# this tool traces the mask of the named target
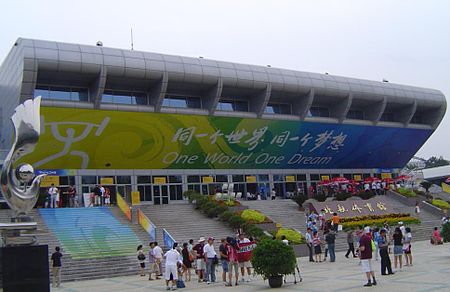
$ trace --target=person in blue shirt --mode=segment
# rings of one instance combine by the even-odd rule
[[[378,260],[379,250],[378,244],[378,240],[380,236],[379,228],[377,227],[376,227],[372,230],[374,230],[373,234],[373,238],[375,245],[376,249],[375,247],[375,258],[376,262]]]
[[[378,238],[376,242],[377,242],[380,254],[381,260],[381,275],[390,275],[394,274],[392,271],[391,262],[388,251],[389,243],[389,238],[388,240],[386,229],[385,230],[384,228],[380,230]],[[387,274],[386,272],[387,269]]]

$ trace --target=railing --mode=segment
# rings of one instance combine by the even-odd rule
[[[156,241],[156,227],[146,215],[139,209],[137,209],[137,214],[138,222],[143,228],[150,236],[150,238],[152,241]]]
[[[132,214],[130,206],[127,203],[120,194],[117,194],[117,204],[119,208],[125,215],[131,222],[132,220]]]
[[[162,230],[163,234],[163,238],[164,244],[166,248],[170,249],[172,248],[174,243],[176,242],[167,230],[163,228]]]

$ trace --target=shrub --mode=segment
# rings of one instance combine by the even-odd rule
[[[292,229],[284,228],[279,228],[275,236],[277,238],[276,239],[280,240],[283,235],[284,235],[289,242],[293,244],[297,244],[304,243],[305,241],[304,237],[298,232]]]
[[[207,201],[201,205],[200,209],[206,214],[209,212],[207,211],[216,207],[216,205],[212,202]]]
[[[340,192],[335,195],[335,200],[340,201],[344,201],[353,196],[352,195],[352,194],[345,192]]]
[[[188,190],[183,193],[183,197],[188,198],[188,199],[191,204],[195,198],[195,196],[200,195],[197,191],[193,190]]]
[[[320,192],[316,194],[315,194],[313,198],[320,202],[324,202],[325,201],[327,197],[324,193]]]
[[[358,193],[357,196],[364,200],[367,200],[375,196],[375,193],[372,191],[362,191]]]
[[[419,190],[415,190],[413,191],[417,194],[416,195],[424,196],[427,194],[424,192]]]
[[[450,204],[447,202],[440,199],[433,199],[431,203],[435,206],[439,208],[445,210],[443,209],[447,210],[450,209]]]
[[[410,189],[400,188],[399,189],[398,187],[397,192],[400,194],[406,197],[412,198],[410,197],[416,197],[416,193]]]
[[[253,250],[252,265],[256,273],[260,275],[265,279],[272,276],[288,275],[294,273],[297,260],[293,248],[290,246],[286,245],[280,241],[276,240],[265,239],[259,242],[255,249]]]
[[[299,193],[301,194],[297,194],[292,197],[292,200],[296,202],[299,206],[300,207],[302,207],[303,204],[308,198],[307,194]]]
[[[202,210],[204,204],[208,203],[208,201],[207,197],[200,195],[196,196],[195,197],[196,205],[196,209],[200,209]]]
[[[231,227],[236,229],[241,227],[246,221],[244,219],[237,215],[234,215],[230,217],[228,221]]]
[[[342,223],[343,228],[347,230],[350,229],[355,229],[360,226],[374,226],[382,227],[385,222],[389,225],[396,225],[401,221],[405,224],[419,224],[420,220],[416,218],[412,217],[398,217],[394,218],[390,218],[374,219],[370,219],[359,221],[354,221],[350,222]]]
[[[441,231],[441,235],[443,238],[444,242],[450,242],[450,223],[445,223],[447,224],[444,224]]]
[[[266,217],[266,216],[259,212],[260,211],[250,209],[246,209],[241,213],[241,217],[246,221],[252,223],[262,223],[265,221]]]
[[[253,224],[245,223],[247,224],[243,224],[242,228],[247,235],[251,237],[260,238],[265,234],[263,230],[255,225]]]
[[[233,213],[232,212],[227,210],[228,211],[225,211],[219,215],[219,219],[222,221],[226,222],[230,220],[229,219],[233,216]]]

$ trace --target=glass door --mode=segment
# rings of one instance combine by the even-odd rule
[[[153,188],[153,195],[154,203],[155,205],[168,204],[169,202],[169,197],[168,186],[166,185],[154,185]]]

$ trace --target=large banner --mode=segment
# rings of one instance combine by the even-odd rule
[[[239,262],[241,262],[250,261],[252,257],[252,253],[253,251],[256,247],[256,243],[254,242],[250,242],[246,243],[239,243],[239,250],[237,251],[238,261]]]
[[[154,241],[156,241],[156,227],[144,213],[139,209],[137,209],[138,222],[149,235],[151,240]]]
[[[41,109],[42,119],[42,135],[34,153],[26,156],[26,161],[32,162],[37,169],[228,169],[264,169],[268,168],[291,169],[402,168],[427,139],[432,134],[432,130],[336,124],[244,118],[150,113],[44,107]]]

